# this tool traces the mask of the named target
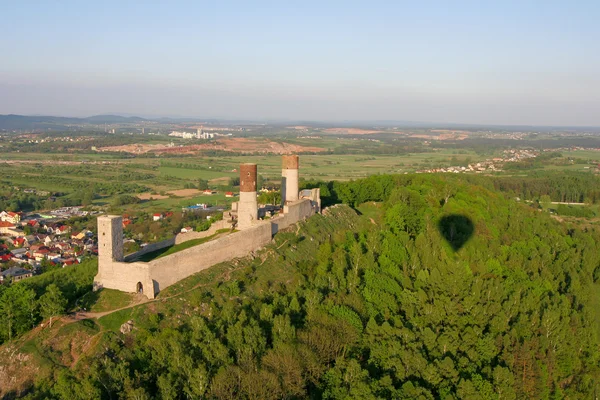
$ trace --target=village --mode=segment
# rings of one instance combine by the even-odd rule
[[[502,157],[498,157],[486,160],[476,163],[470,163],[466,166],[453,166],[415,171],[418,173],[478,173],[502,171],[503,165],[506,163],[522,161],[526,159],[534,158],[538,156],[538,152],[530,150],[511,149],[509,150],[504,150]]]
[[[0,212],[0,283],[9,280],[15,282],[38,274],[49,268],[64,267],[80,263],[83,257],[93,254],[97,254],[97,241],[93,232],[86,229],[76,232],[65,222],[68,218],[87,215],[88,211],[81,211],[81,207],[64,207],[42,215],[34,213],[28,213],[4,211]]]

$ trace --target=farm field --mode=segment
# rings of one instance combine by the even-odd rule
[[[141,196],[139,203],[126,206],[127,210],[161,211],[176,210],[198,203],[220,206],[226,206],[236,199],[223,196],[225,191],[238,191],[229,180],[237,177],[240,163],[257,163],[259,173],[265,180],[266,184],[278,184],[281,176],[281,156],[276,154],[269,155],[185,156],[136,157],[114,154],[71,154],[5,153],[0,156],[0,164],[3,174],[1,178],[3,184],[24,189],[33,189],[59,192],[68,199],[72,194],[91,189],[97,194],[91,205],[98,207],[110,206],[122,194]],[[300,155],[301,179],[314,180],[345,180],[356,179],[375,174],[412,172],[421,169],[476,161],[483,158],[472,151],[440,150],[424,153],[412,153],[400,155]],[[183,193],[174,191],[185,189],[197,188],[200,180],[205,180],[218,193],[206,196],[198,192]],[[326,138],[322,142],[335,142],[336,138]]]
[[[600,150],[574,150],[570,151],[561,151],[561,154],[565,157],[579,158],[592,161],[600,161]]]
[[[75,196],[79,191],[93,189],[96,193],[92,205],[99,207],[111,206],[121,194],[140,196],[140,203],[128,205],[125,209],[151,211],[179,210],[190,205],[201,203],[220,206],[226,206],[236,198],[225,198],[224,191],[237,192],[237,188],[231,186],[231,178],[237,178],[240,163],[258,163],[258,171],[267,185],[279,184],[281,173],[281,156],[277,154],[245,155],[177,156],[173,155],[151,156],[133,156],[126,154],[102,153],[87,154],[77,153],[63,153],[57,154],[8,152],[0,154],[1,181],[5,186],[59,192],[67,199]],[[300,156],[300,178],[308,180],[350,180],[378,174],[399,174],[434,168],[462,165],[483,161],[495,156],[478,154],[471,149],[430,149],[426,152],[416,152],[394,155],[364,154],[317,154]],[[600,152],[591,150],[562,151],[563,158],[585,159],[589,164],[541,165],[539,169],[556,171],[581,172],[591,171],[589,162],[600,159]],[[284,139],[295,144],[314,142],[314,146],[335,147],[336,143],[366,145],[372,142],[326,137],[308,139],[298,138]],[[197,189],[200,180],[206,180],[210,188],[216,190],[217,194],[207,196],[199,192],[172,192],[185,189]],[[523,174],[517,170],[507,171],[500,174],[513,175]]]

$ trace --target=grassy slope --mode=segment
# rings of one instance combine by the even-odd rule
[[[78,303],[81,308],[91,312],[103,312],[127,306],[133,301],[134,296],[133,294],[111,289],[103,289],[99,291],[87,293]]]

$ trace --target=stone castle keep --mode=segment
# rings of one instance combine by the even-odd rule
[[[257,197],[257,164],[240,164],[240,198],[225,215],[231,215],[236,224],[238,231],[149,262],[136,261],[141,255],[190,240],[207,236],[207,232],[196,232],[178,235],[170,239],[148,245],[138,252],[124,256],[122,216],[107,215],[98,217],[98,273],[94,279],[94,290],[105,288],[117,289],[125,292],[142,292],[149,298],[153,298],[163,289],[181,280],[216,264],[245,256],[269,243],[277,232],[320,211],[321,206],[319,189],[304,190],[300,193],[298,188],[299,168],[299,159],[297,155],[283,156],[282,177],[282,200],[283,212],[268,220],[261,220],[259,216],[264,215],[266,210],[258,208]],[[223,228],[227,226],[226,220],[213,224],[214,228]]]

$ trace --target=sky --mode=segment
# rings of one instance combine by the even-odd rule
[[[112,113],[151,117],[164,116],[264,120],[356,121],[412,121],[474,124],[600,126],[600,0],[494,1],[324,1],[138,1],[0,1],[0,114],[83,116]]]

